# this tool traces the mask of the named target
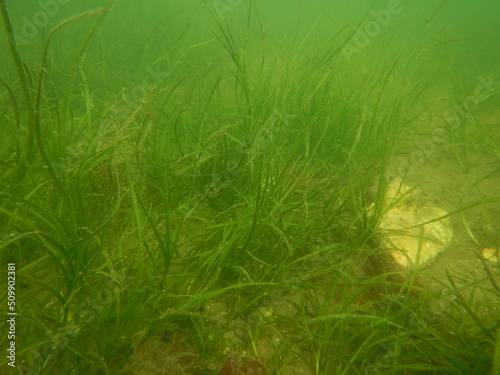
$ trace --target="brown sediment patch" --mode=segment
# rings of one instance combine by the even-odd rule
[[[369,288],[366,294],[361,298],[361,302],[366,302],[367,299],[374,300],[381,300],[389,296],[408,294],[414,296],[420,295],[426,283],[426,278],[420,274],[412,275],[408,269],[395,261],[391,254],[386,251],[377,251],[376,253],[369,255],[363,263],[362,270],[365,277],[374,278],[378,281],[373,281],[373,286]]]
[[[227,358],[219,372],[220,375],[268,375],[265,365],[260,362],[254,359],[249,358],[238,354],[233,352],[229,352]]]

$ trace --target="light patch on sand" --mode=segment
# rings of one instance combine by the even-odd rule
[[[380,222],[380,228],[384,234],[383,243],[397,263],[406,268],[412,265],[422,265],[434,258],[450,244],[452,237],[452,230],[448,218],[440,218],[449,214],[443,209],[432,205],[415,190],[404,184],[399,179],[395,179],[388,185],[386,195],[386,203],[389,208]]]

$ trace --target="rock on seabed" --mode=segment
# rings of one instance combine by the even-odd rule
[[[387,187],[386,197],[387,211],[381,220],[380,227],[384,234],[382,243],[397,263],[406,268],[427,263],[443,251],[450,244],[452,237],[452,230],[448,218],[438,219],[448,214],[444,209],[434,206],[419,194],[406,185],[399,179],[394,179]]]

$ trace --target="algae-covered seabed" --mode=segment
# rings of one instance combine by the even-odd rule
[[[33,3],[2,1],[0,110],[2,133],[0,140],[0,229],[2,309],[8,307],[7,264],[15,263],[15,357],[0,357],[1,373],[42,374],[479,374],[499,374],[500,364],[499,289],[500,156],[499,111],[500,91],[499,4],[491,0],[468,4],[445,1],[292,1],[288,0],[84,1],[41,0]],[[387,253],[386,230],[378,225],[391,206],[385,197],[388,183],[401,180],[419,196],[419,202],[446,211],[453,236],[445,250],[429,263],[405,269],[397,265]],[[2,350],[12,347],[7,319],[1,319]],[[483,249],[489,249],[495,256],[485,259]]]

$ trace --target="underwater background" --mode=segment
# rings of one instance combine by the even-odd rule
[[[0,374],[124,374],[137,375],[218,374],[227,375],[434,374],[500,374],[500,131],[500,2],[492,0],[478,2],[390,0],[379,1],[275,0],[50,0],[26,1],[0,0],[0,253],[1,343]]]

